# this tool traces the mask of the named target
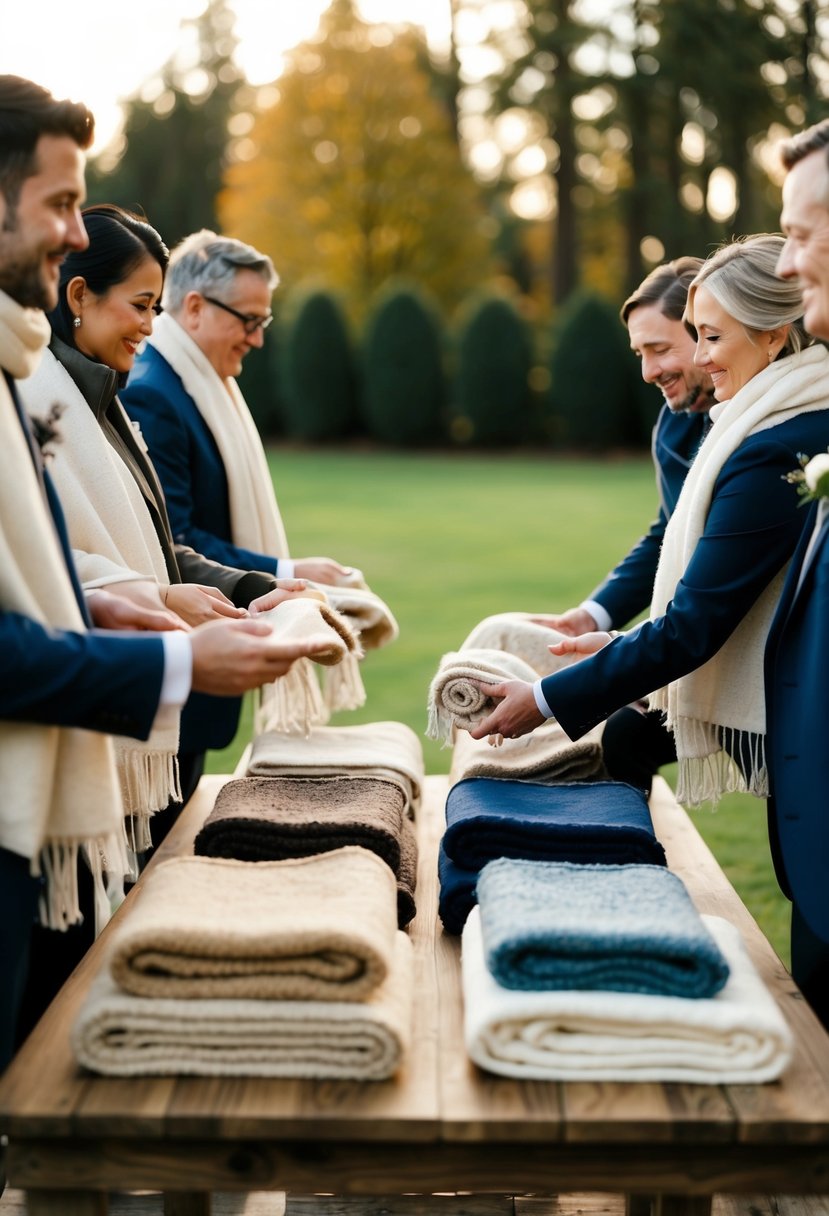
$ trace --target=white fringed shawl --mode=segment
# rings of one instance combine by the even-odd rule
[[[47,349],[35,374],[21,388],[21,397],[31,417],[45,415],[55,402],[64,407],[49,469],[61,499],[80,577],[85,587],[101,586],[118,578],[129,580],[138,576],[166,586],[169,581],[164,555],[142,494],[130,470],[111,445],[76,383],[52,352]],[[149,817],[181,796],[178,774],[179,710],[171,706],[159,708],[148,741],[116,736],[114,742],[125,812],[130,816],[131,846],[136,853],[150,848]]]
[[[763,657],[767,636],[785,579],[785,568],[771,582],[719,651],[702,666],[651,695],[650,707],[664,711],[675,738],[679,763],[678,800],[693,806],[722,794],[739,789],[764,798],[768,792],[765,741],[766,722],[763,677]],[[712,425],[687,476],[675,510],[666,528],[656,576],[650,616],[653,621],[664,614],[704,531],[715,483],[726,461],[749,435],[777,426],[798,414],[829,408],[829,354],[823,346],[814,346],[775,362],[752,378],[733,398],[711,409]],[[751,771],[744,775],[730,756],[751,754]],[[757,736],[752,748],[748,735]]]
[[[123,816],[111,740],[97,732],[5,721],[0,724],[0,787],[3,791],[0,819],[0,845],[31,860],[32,874],[46,873],[47,883],[40,911],[42,922],[52,928],[64,928],[80,919],[76,878],[78,850],[83,849],[95,879],[96,909],[99,921],[106,921],[108,910],[101,869],[117,876],[127,869],[122,827]],[[57,535],[4,380],[0,379],[0,606],[59,629],[84,632],[84,625],[67,572]],[[18,379],[31,375],[49,338],[49,326],[41,312],[22,309],[0,291],[0,366]]]

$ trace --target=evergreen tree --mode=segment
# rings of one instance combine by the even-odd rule
[[[531,396],[529,386],[529,378],[532,361],[532,345],[528,328],[511,301],[501,296],[488,295],[474,300],[462,321],[455,377],[455,400],[450,432],[455,440],[477,444],[517,444],[527,439],[530,429]]]
[[[286,303],[279,329],[281,341],[283,398],[281,405],[285,430],[288,436],[312,442],[340,438],[353,430],[356,414],[354,362],[346,320],[339,302],[329,291],[315,287],[295,290]]]

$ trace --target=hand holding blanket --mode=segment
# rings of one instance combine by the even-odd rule
[[[470,650],[446,653],[440,661],[439,668],[430,685],[427,707],[428,720],[426,733],[428,737],[446,743],[451,742],[455,727],[468,731],[493,711],[496,703],[479,684],[500,684],[508,680],[536,681],[537,673],[523,659],[499,650]]]
[[[593,729],[576,742],[572,742],[555,719],[550,719],[529,733],[514,739],[505,738],[499,748],[493,748],[486,739],[476,740],[467,731],[458,731],[455,738],[450,773],[450,785],[471,777],[484,777],[530,781],[540,784],[557,784],[594,779],[601,776],[604,770],[601,740],[604,723]]]

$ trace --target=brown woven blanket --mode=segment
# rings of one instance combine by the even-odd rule
[[[255,862],[310,856],[350,845],[361,846],[378,855],[390,867],[398,881],[399,923],[402,928],[413,915],[417,849],[413,831],[403,840],[406,800],[398,785],[371,778],[334,776],[315,778],[269,777],[246,777],[226,783],[195,841],[195,852],[201,856],[226,857]]]

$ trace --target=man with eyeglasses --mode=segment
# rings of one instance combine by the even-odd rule
[[[131,418],[138,423],[163,486],[174,539],[227,566],[332,584],[347,580],[351,571],[329,557],[288,559],[262,446],[252,418],[235,381],[250,350],[263,346],[263,332],[272,321],[271,300],[278,278],[270,258],[240,241],[203,230],[184,239],[172,252],[162,299],[163,311],[120,396]]]

